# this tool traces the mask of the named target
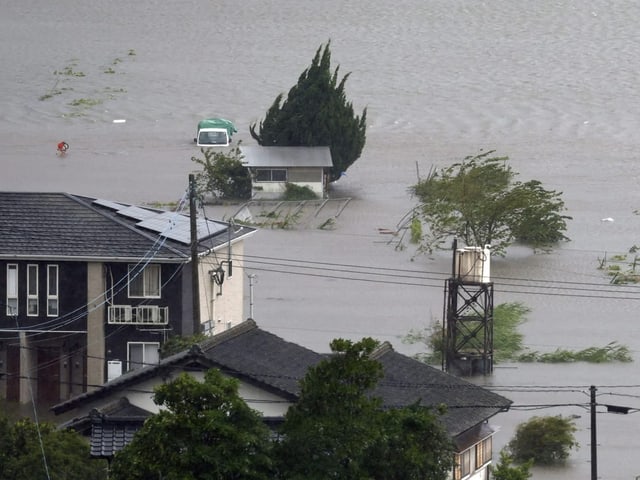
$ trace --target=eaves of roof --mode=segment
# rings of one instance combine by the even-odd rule
[[[145,380],[158,376],[163,376],[167,369],[172,369],[176,367],[184,368],[193,367],[204,370],[214,366],[212,362],[205,356],[196,344],[189,349],[163,359],[158,364],[145,366],[145,367],[128,372],[106,383],[100,387],[91,391],[76,396],[70,399],[55,405],[49,409],[55,414],[58,415],[68,411],[83,403],[107,397],[115,392],[124,390],[129,387]]]

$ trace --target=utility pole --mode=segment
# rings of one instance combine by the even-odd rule
[[[190,214],[190,229],[191,251],[192,285],[192,304],[193,326],[193,335],[200,333],[200,312],[199,289],[199,276],[198,253],[197,223],[196,218],[196,195],[195,193],[196,187],[194,174],[189,174],[189,192]]]
[[[591,435],[591,480],[597,480],[597,443],[596,420],[596,390],[597,390],[595,386],[590,386],[590,413]]]

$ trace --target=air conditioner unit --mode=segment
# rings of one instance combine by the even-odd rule
[[[455,253],[455,277],[462,282],[479,283],[490,283],[490,246],[486,245],[484,248],[478,247],[466,247],[461,249],[457,249]]]
[[[117,360],[107,361],[107,382],[115,379],[122,375],[122,361]]]

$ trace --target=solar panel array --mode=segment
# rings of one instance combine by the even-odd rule
[[[92,203],[114,210],[117,214],[130,219],[137,220],[136,227],[147,230],[189,246],[191,237],[191,229],[190,218],[185,215],[173,212],[150,209],[142,207],[127,205],[107,200],[96,200]],[[203,239],[227,230],[227,225],[225,224],[206,219],[196,219],[197,239]]]

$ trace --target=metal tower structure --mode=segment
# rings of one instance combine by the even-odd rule
[[[443,370],[458,376],[486,375],[493,372],[493,284],[490,280],[490,247],[466,247],[458,250],[454,241],[453,276],[446,281],[445,289],[446,305],[443,326]]]

